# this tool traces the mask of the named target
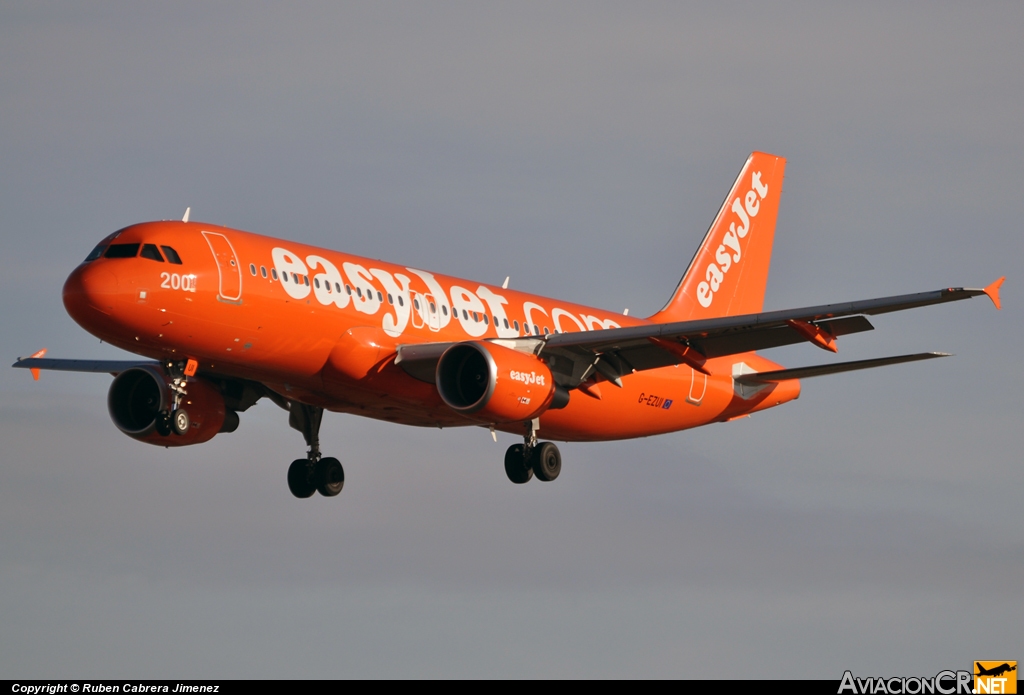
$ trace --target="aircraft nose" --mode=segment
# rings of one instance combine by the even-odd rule
[[[116,275],[102,263],[97,264],[95,261],[81,265],[70,274],[63,287],[63,302],[68,313],[76,322],[85,327],[101,318],[100,314],[109,316],[113,309],[118,283]]]

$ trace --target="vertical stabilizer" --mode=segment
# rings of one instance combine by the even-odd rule
[[[670,300],[663,309],[650,318],[656,322],[669,322],[757,313],[761,311],[769,270],[775,227],[785,168],[785,158],[755,151],[748,158],[730,192]]]

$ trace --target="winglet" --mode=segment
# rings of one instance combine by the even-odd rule
[[[189,222],[190,212],[190,207],[187,207],[182,219],[182,222],[186,222],[185,223]]]
[[[47,348],[43,348],[30,356],[30,358],[40,358],[44,357],[47,352]],[[40,368],[29,368],[34,380],[38,381],[40,378]]]
[[[983,289],[984,293],[991,299],[997,310],[1001,310],[1001,304],[999,296],[999,290],[1005,279],[1004,275]]]

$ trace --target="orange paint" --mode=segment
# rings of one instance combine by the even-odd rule
[[[805,321],[789,320],[786,323],[809,341],[821,348],[835,353],[839,351],[836,344],[836,337],[819,326]]]

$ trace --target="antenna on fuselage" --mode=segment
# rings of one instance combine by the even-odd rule
[[[182,223],[183,222],[187,223],[189,221],[190,211],[190,207],[187,207],[182,219]]]
[[[510,278],[510,276],[507,276],[504,281],[502,285],[502,289],[507,289]]]

